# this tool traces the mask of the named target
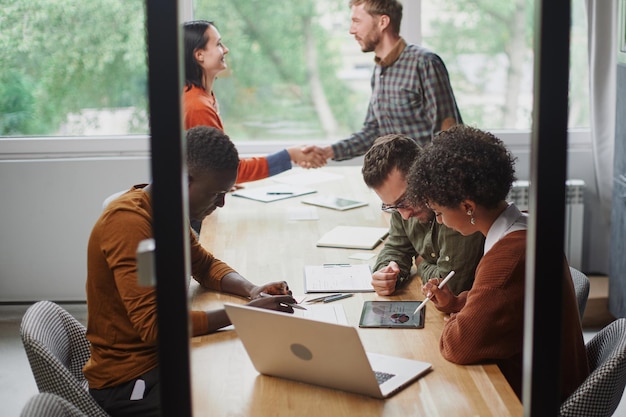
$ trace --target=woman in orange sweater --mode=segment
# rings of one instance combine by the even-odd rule
[[[212,126],[225,131],[219,114],[218,102],[213,92],[213,84],[217,74],[226,69],[225,55],[230,51],[222,41],[219,33],[213,22],[201,20],[184,23],[184,45],[185,85],[183,97],[184,115],[184,125],[185,129],[200,125]],[[294,146],[263,157],[241,159],[238,174],[237,183],[259,180],[282,172],[291,168],[293,162],[305,168],[316,168],[325,165],[326,161],[323,157],[312,151],[312,147],[302,146]]]

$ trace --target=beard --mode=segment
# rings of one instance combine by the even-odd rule
[[[372,31],[367,34],[363,39],[362,37],[361,46],[362,52],[366,53],[369,52],[373,52],[380,42],[380,35]]]

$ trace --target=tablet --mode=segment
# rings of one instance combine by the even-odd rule
[[[332,209],[342,211],[359,207],[366,206],[367,204],[366,202],[348,199],[340,197],[329,195],[317,195],[317,196],[308,198],[302,200],[302,203],[323,207]]]
[[[421,303],[420,301],[365,301],[363,305],[362,313],[360,318],[359,327],[368,328],[407,328],[420,329],[424,327],[425,309],[421,309],[417,314],[413,314],[415,310]]]

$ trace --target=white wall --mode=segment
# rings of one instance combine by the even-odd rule
[[[122,143],[113,139],[111,146],[81,146],[75,139],[65,151],[57,147],[50,140],[46,143],[29,141],[21,145],[3,138],[0,142],[0,193],[2,197],[0,227],[0,301],[31,301],[45,299],[60,301],[85,301],[86,256],[87,243],[91,229],[101,210],[103,199],[112,193],[149,180],[149,159],[147,155],[147,139],[139,140],[144,156],[134,154],[142,152],[115,151],[110,147]]]
[[[149,144],[147,138],[29,139],[0,139],[0,193],[2,197],[0,228],[0,302],[31,301],[45,299],[60,301],[79,301],[85,299],[86,257],[86,246],[92,226],[101,211],[104,197],[138,183],[150,181]],[[592,167],[591,148],[587,132],[570,134],[569,157],[569,178],[583,179],[587,185],[585,196],[586,203],[583,266],[586,271],[608,273],[609,219],[595,215],[598,206]],[[518,179],[529,179],[529,133],[495,133],[503,139],[518,158],[516,167]],[[268,144],[237,144],[241,154],[264,154],[281,147],[278,143]],[[362,164],[362,158],[341,163]]]

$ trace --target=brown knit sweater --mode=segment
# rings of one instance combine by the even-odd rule
[[[157,339],[156,290],[152,287],[144,287],[137,284],[136,252],[139,241],[152,237],[152,209],[150,196],[142,190],[145,185],[138,185],[109,204],[95,224],[88,243],[87,280],[86,285],[88,314],[87,337],[91,344],[91,356],[83,370],[91,389],[109,388],[134,379],[157,366]],[[222,277],[234,270],[202,248],[190,230],[191,246],[190,250],[193,276],[202,286],[220,291]],[[208,317],[203,311],[191,311],[192,334],[197,335],[208,332]]]
[[[521,398],[524,320],[524,291],[526,251],[526,231],[516,231],[505,236],[495,244],[483,257],[477,266],[474,284],[470,290],[460,294],[454,305],[439,306],[441,310],[452,314],[450,320],[445,323],[440,342],[440,349],[443,356],[449,361],[460,364],[496,363],[517,395]],[[561,362],[561,401],[565,400],[584,380],[589,375],[589,370],[573,284],[566,261],[563,285],[563,308]],[[548,279],[555,277],[537,277],[538,282]]]

